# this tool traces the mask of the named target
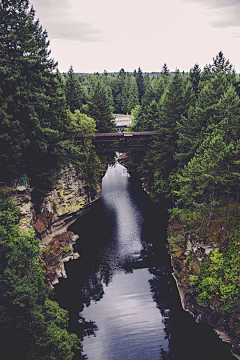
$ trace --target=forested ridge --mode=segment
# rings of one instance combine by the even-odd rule
[[[71,359],[79,346],[77,335],[68,333],[68,315],[52,298],[51,292],[44,281],[43,265],[40,259],[39,242],[31,232],[22,232],[18,224],[21,214],[6,198],[15,191],[14,182],[26,170],[36,210],[39,211],[42,199],[58,180],[60,170],[71,164],[77,169],[89,188],[93,188],[99,184],[104,173],[104,164],[114,162],[114,155],[98,157],[90,140],[95,132],[114,132],[114,113],[127,113],[132,116],[131,131],[144,131],[153,130],[157,133],[148,152],[129,153],[129,167],[140,174],[153,201],[166,206],[170,209],[173,225],[169,245],[172,255],[181,260],[181,267],[176,274],[183,285],[190,286],[200,305],[206,307],[211,305],[217,313],[230,314],[239,310],[239,299],[240,249],[239,232],[240,142],[239,138],[240,122],[240,80],[233,67],[220,51],[209,65],[201,69],[197,63],[186,73],[177,70],[172,74],[165,63],[159,74],[143,74],[141,68],[130,73],[122,69],[116,74],[75,74],[72,65],[67,73],[59,74],[56,62],[51,59],[47,34],[42,28],[27,0],[0,0],[0,155],[1,181],[7,185],[0,195],[0,311],[1,334],[11,336],[19,345],[19,359]],[[190,251],[186,254],[186,240],[190,238],[215,245],[215,250],[197,260]],[[76,141],[73,135],[82,135]]]

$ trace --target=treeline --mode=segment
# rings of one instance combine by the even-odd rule
[[[89,108],[88,103],[91,98],[95,88],[96,84],[100,81],[104,87],[111,106],[114,113],[131,114],[131,111],[138,105],[142,104],[143,97],[148,87],[151,82],[157,93],[162,91],[162,82],[166,82],[168,78],[171,74],[166,64],[164,64],[161,72],[157,75],[143,73],[140,67],[131,73],[127,72],[122,68],[117,74],[110,74],[106,71],[101,75],[97,73],[91,74],[82,74],[74,73],[72,65],[67,73],[62,75],[62,81],[65,92],[67,103],[71,111],[78,109],[87,114],[89,113]]]

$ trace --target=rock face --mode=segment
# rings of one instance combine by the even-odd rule
[[[184,310],[189,312],[194,318],[197,323],[206,323],[212,326],[222,341],[232,344],[231,353],[239,360],[240,360],[240,314],[235,313],[230,316],[225,316],[216,312],[208,306],[208,308],[204,308],[198,304],[195,297],[191,293],[187,288],[182,287],[177,277],[173,273],[178,289],[181,301],[182,306]]]
[[[173,269],[173,276],[177,285],[183,309],[188,312],[193,316],[197,323],[206,323],[210,324],[221,339],[226,342],[232,344],[232,352],[235,357],[240,360],[240,313],[234,313],[230,315],[223,315],[219,310],[216,303],[215,308],[212,306],[204,307],[199,305],[189,285],[189,275],[195,272],[195,265],[197,268],[197,263],[201,263],[212,250],[217,249],[219,245],[224,243],[226,226],[221,223],[221,233],[219,230],[217,242],[212,240],[210,235],[206,241],[197,240],[185,234],[181,222],[176,219],[171,219],[169,223],[168,232],[169,248],[169,252]],[[171,242],[171,235],[176,237],[178,236],[184,238],[184,241],[176,242]]]
[[[65,261],[79,257],[79,254],[73,252],[72,246],[79,237],[66,231],[68,227],[81,216],[90,210],[92,204],[101,197],[101,184],[93,190],[88,187],[82,177],[82,173],[77,171],[71,164],[69,167],[61,171],[59,180],[57,184],[48,195],[44,198],[41,209],[40,215],[37,215],[34,210],[34,206],[31,199],[31,189],[27,189],[24,193],[19,193],[12,199],[16,205],[21,211],[23,215],[20,223],[20,227],[23,231],[32,230],[41,241],[41,247],[46,253],[46,249],[51,248],[51,243],[56,245],[52,250],[55,255],[55,266],[51,257],[49,267],[51,269],[51,276],[49,276],[48,281],[52,285],[57,283],[59,277],[66,277],[64,266]],[[56,240],[64,233],[65,235],[60,242]]]

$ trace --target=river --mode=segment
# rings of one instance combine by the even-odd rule
[[[172,269],[166,246],[166,234],[168,215],[165,210],[153,204],[138,184],[132,180],[123,166],[117,164],[109,168],[104,178],[102,196],[88,213],[73,224],[69,229],[80,235],[75,248],[80,254],[80,258],[67,264],[68,279],[61,279],[56,288],[56,298],[62,306],[69,310],[71,330],[80,334],[83,330],[85,334],[83,340],[81,354],[76,355],[76,359],[103,360],[221,360],[235,360],[229,350],[230,346],[222,342],[207,324],[196,324],[191,315],[183,311],[181,305],[175,282],[171,274]]]

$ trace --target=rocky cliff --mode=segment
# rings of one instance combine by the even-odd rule
[[[226,221],[218,223],[218,228],[212,226],[209,230],[209,235],[207,239],[196,239],[185,232],[180,221],[176,219],[171,219],[169,223],[168,230],[169,252],[171,259],[173,270],[173,276],[176,282],[180,296],[183,309],[191,314],[195,319],[197,323],[206,323],[210,324],[221,339],[226,342],[232,344],[232,352],[235,357],[240,360],[240,312],[234,312],[231,314],[224,314],[221,310],[218,302],[212,303],[211,305],[204,307],[198,304],[196,297],[193,290],[189,284],[189,279],[192,274],[196,274],[200,265],[212,251],[224,247],[229,230]],[[182,239],[180,242],[176,239]]]
[[[40,215],[35,212],[31,197],[31,189],[27,189],[24,193],[19,193],[13,197],[14,202],[22,213],[22,218],[20,222],[21,229],[25,231],[31,229],[41,241],[42,257],[46,265],[44,267],[46,274],[46,278],[49,284],[53,285],[57,283],[59,277],[66,277],[64,263],[69,260],[78,258],[79,254],[73,252],[73,245],[79,236],[67,231],[67,228],[79,217],[83,215],[90,210],[92,204],[101,197],[101,185],[94,189],[89,189],[84,180],[81,172],[77,171],[73,166],[69,165],[69,167],[61,171],[59,181],[43,200]]]

